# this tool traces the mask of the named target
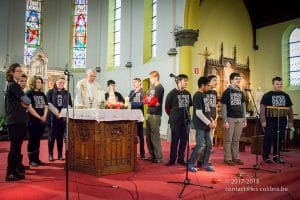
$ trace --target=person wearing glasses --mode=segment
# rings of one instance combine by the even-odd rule
[[[240,137],[242,133],[242,129],[247,126],[246,117],[246,105],[245,96],[240,88],[241,81],[241,77],[239,73],[234,72],[230,74],[230,84],[226,90],[223,93],[221,101],[222,105],[222,112],[223,126],[225,130],[224,137],[224,163],[230,166],[237,164],[240,165],[244,165],[239,155],[239,143]]]

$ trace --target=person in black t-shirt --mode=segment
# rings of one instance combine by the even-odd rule
[[[130,91],[129,97],[129,101],[131,105],[131,109],[140,109],[142,113],[143,115],[144,113],[144,108],[143,99],[145,95],[145,91],[142,88],[141,78],[134,78],[133,81],[134,89]],[[145,155],[144,142],[143,123],[144,122],[137,122],[137,134],[139,138],[140,148],[140,158],[144,160],[146,159]]]
[[[105,100],[109,102],[107,103],[111,103],[114,104],[120,102],[124,104],[125,102],[125,101],[123,97],[119,92],[115,91],[115,87],[116,87],[115,81],[111,80],[108,80],[107,82],[108,92],[105,93]]]
[[[7,125],[8,132],[10,141],[10,149],[8,154],[7,163],[7,168],[6,181],[12,181],[21,180],[25,178],[25,174],[24,176],[25,169],[22,165],[21,147],[23,142],[23,138],[25,137],[26,133],[26,124],[28,119],[28,115],[26,112],[27,108],[32,115],[39,116],[34,111],[30,105],[31,101],[24,93],[18,82],[21,78],[22,72],[20,64],[14,63],[7,69],[6,73],[7,87],[5,97],[5,110]]]
[[[217,103],[218,98],[216,88],[218,83],[218,79],[216,75],[209,75],[208,78],[210,81],[209,86],[210,84],[210,88],[206,93],[206,95],[208,99],[210,107],[211,113],[211,117],[215,122],[217,124],[218,115],[217,111],[217,107],[218,101]],[[204,155],[204,147],[201,151],[197,160],[197,166],[200,168],[202,165],[202,163]],[[216,128],[212,128],[210,133],[212,145],[213,145],[213,140],[215,129]],[[209,158],[208,163],[211,164],[211,158]],[[212,149],[212,151],[211,154],[213,151]]]
[[[282,77],[275,77],[272,81],[273,87],[273,91],[269,91],[269,92],[263,95],[261,102],[260,109],[260,113],[262,126],[265,130],[263,145],[263,160],[267,163],[273,163],[269,157],[270,152],[271,154],[271,147],[273,142],[273,160],[278,163],[284,164],[285,163],[280,157],[280,149],[284,135],[286,127],[291,128],[293,127],[293,113],[292,102],[288,94],[282,91],[283,87]],[[280,112],[280,107],[282,109]],[[279,146],[277,145],[279,142]],[[279,138],[276,137],[279,136]]]
[[[224,139],[224,163],[228,165],[232,166],[236,164],[244,165],[239,156],[239,143],[240,137],[242,133],[242,129],[247,126],[246,117],[246,109],[245,96],[240,89],[241,77],[239,73],[234,72],[230,74],[230,84],[226,90],[223,93],[221,101],[222,105],[222,109],[223,127],[225,128]]]
[[[197,157],[201,149],[206,142],[206,147],[204,150],[204,157],[203,162],[201,167],[207,171],[215,171],[214,167],[208,164],[209,159],[212,147],[212,142],[210,136],[210,130],[216,127],[216,124],[214,120],[211,116],[211,112],[209,102],[207,97],[205,93],[209,90],[209,81],[208,77],[203,76],[198,79],[198,91],[194,94],[193,99],[193,116],[192,120],[196,133],[195,137],[196,141],[196,145],[193,150],[188,163],[188,170],[194,172],[198,172],[194,165],[197,159]]]
[[[28,152],[29,162],[30,166],[36,167],[36,166],[45,164],[39,159],[40,149],[40,141],[45,129],[48,109],[48,104],[46,96],[42,91],[43,78],[42,80],[42,78],[38,76],[34,76],[31,81],[30,86],[30,90],[26,93],[27,95],[31,100],[33,109],[38,113],[39,117],[38,119],[36,116],[30,115],[29,121],[27,125],[28,135]]]
[[[188,83],[188,76],[184,74],[179,74],[176,80],[177,87],[170,91],[166,97],[165,108],[166,113],[169,115],[169,122],[171,130],[170,160],[165,165],[170,166],[174,164],[177,158],[177,163],[182,165],[186,165],[184,158],[187,141],[187,136],[189,128],[189,122],[190,116],[189,109],[192,105],[192,101],[191,94],[186,90]]]
[[[143,100],[144,104],[148,105],[148,111],[146,119],[146,140],[150,156],[149,160],[150,160],[155,163],[160,163],[163,161],[161,145],[160,138],[160,130],[162,110],[162,106],[164,93],[164,89],[162,85],[160,84],[159,79],[159,74],[157,71],[153,71],[149,73],[150,77],[150,87],[146,95]]]
[[[64,89],[65,82],[65,78],[62,76],[57,79],[52,90],[51,88],[47,93],[47,98],[49,105],[49,110],[51,111],[49,114],[49,118],[50,122],[49,124],[48,145],[49,161],[53,162],[54,161],[53,152],[55,140],[56,140],[57,144],[58,160],[64,160],[63,153],[62,154],[63,146],[63,140],[65,132],[66,126],[66,122],[65,118],[60,117],[60,113],[63,108],[68,108],[68,102],[71,107],[72,105],[72,101],[70,93]],[[57,109],[52,109],[52,106],[50,106],[50,102],[55,108]]]

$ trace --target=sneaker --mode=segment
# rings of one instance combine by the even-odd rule
[[[63,161],[65,160],[65,158],[61,156],[62,157],[58,157],[58,160]]]
[[[264,158],[265,163],[273,163],[271,159],[269,158],[265,159]]]
[[[234,166],[234,162],[231,160],[224,160],[224,163],[230,166]]]
[[[206,170],[207,171],[209,171],[214,172],[215,170],[213,166],[211,165],[205,164],[207,165],[202,165],[202,168]]]
[[[152,163],[162,163],[162,160],[161,160],[155,159],[157,160],[153,160]]]
[[[141,156],[141,160],[146,160],[148,159],[144,156]]]
[[[33,167],[37,167],[39,164],[38,163],[34,161],[30,161],[29,164],[29,165]]]
[[[284,163],[286,162],[279,157],[278,159],[278,156],[274,156],[273,159],[274,162],[282,164],[286,164]]]
[[[54,159],[52,155],[49,156],[49,161],[52,162],[54,161]]]
[[[270,160],[269,156],[263,156],[263,159],[265,163],[273,163],[271,159]]]
[[[243,165],[244,163],[239,159],[233,159],[233,162],[239,165]]]
[[[192,172],[197,172],[197,168],[193,167],[195,166],[191,164],[188,165],[188,170]]]

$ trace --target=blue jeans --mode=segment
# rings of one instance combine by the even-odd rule
[[[196,141],[196,145],[194,148],[190,158],[189,163],[190,164],[194,165],[195,161],[196,162],[198,155],[200,152],[200,151],[204,145],[204,143],[206,143],[206,147],[204,151],[204,153],[203,164],[206,165],[210,157],[212,147],[212,143],[210,135],[210,130],[197,130],[196,128],[196,133],[195,137]]]

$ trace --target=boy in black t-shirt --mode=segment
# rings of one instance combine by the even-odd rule
[[[186,165],[184,157],[187,141],[188,127],[189,129],[188,123],[190,116],[189,109],[192,105],[191,94],[186,90],[188,83],[188,76],[184,74],[181,74],[176,77],[177,88],[175,88],[169,92],[166,98],[165,106],[165,110],[169,117],[169,122],[171,130],[170,160],[165,165],[170,166],[174,164],[177,158],[177,164]],[[178,146],[179,143],[179,148]]]
[[[147,145],[150,155],[149,161],[150,160],[155,163],[160,163],[163,161],[161,144],[160,139],[160,130],[162,110],[162,106],[164,93],[164,88],[159,81],[159,74],[157,71],[153,71],[149,73],[150,77],[150,87],[143,101],[148,107],[148,111],[146,119],[146,139]]]
[[[195,161],[196,163],[197,156],[202,147],[206,142],[206,147],[204,151],[204,157],[202,165],[202,168],[208,171],[215,171],[212,165],[208,165],[208,161],[210,156],[212,146],[212,142],[210,136],[210,130],[216,127],[216,123],[214,121],[211,117],[211,112],[207,96],[205,94],[209,88],[209,79],[203,76],[199,78],[198,83],[199,90],[194,94],[193,99],[193,117],[192,119],[196,133],[195,137],[196,141],[196,145],[193,150],[190,158],[188,162],[188,170],[194,172],[198,171],[194,166]]]
[[[288,128],[293,128],[293,114],[292,103],[290,98],[288,94],[282,91],[283,85],[281,77],[275,77],[272,81],[274,90],[267,93],[263,95],[261,102],[260,109],[261,120],[262,126],[265,130],[263,145],[263,160],[267,163],[273,163],[269,157],[271,150],[272,142],[273,144],[273,161],[283,164],[285,163],[280,157],[280,152],[279,148],[280,148],[286,127],[288,122]],[[279,130],[279,136],[277,134]],[[288,115],[288,120],[286,119]],[[277,145],[279,142],[279,146]]]
[[[240,89],[241,77],[239,73],[234,72],[230,74],[230,84],[227,89],[223,93],[221,102],[222,104],[222,116],[225,130],[224,139],[224,163],[231,166],[236,164],[241,165],[243,164],[239,157],[239,143],[240,137],[242,133],[242,129],[247,126],[246,119],[246,110],[245,97],[243,93]]]
[[[216,88],[218,83],[218,79],[216,75],[209,75],[208,78],[210,81],[209,86],[210,84],[210,88],[206,93],[206,95],[208,99],[211,112],[211,117],[215,122],[217,124],[218,113],[217,112],[217,107],[218,101],[217,103],[218,98]],[[204,144],[204,148],[201,151],[198,157],[197,162],[197,166],[200,167],[202,166],[202,162],[204,157],[204,149],[206,145],[207,144]],[[213,146],[213,141],[214,133],[215,129],[211,129],[210,134],[211,140]],[[209,157],[208,164],[211,164],[210,160],[212,159],[210,158]],[[212,151],[211,154],[213,151],[212,149]]]

